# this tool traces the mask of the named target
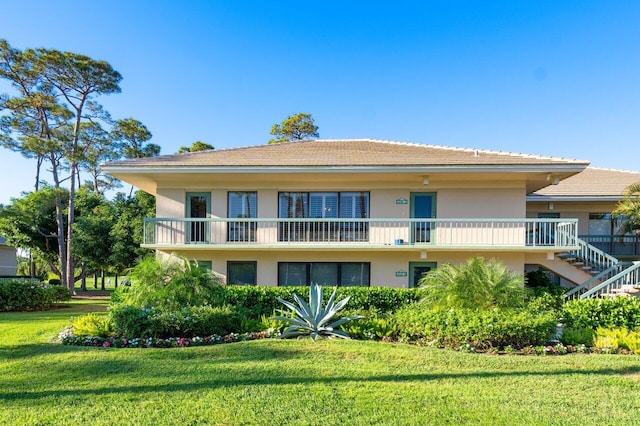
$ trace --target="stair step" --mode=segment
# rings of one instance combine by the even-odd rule
[[[602,271],[596,270],[593,270],[589,271],[589,273],[595,276],[596,275],[600,273]]]
[[[582,266],[584,267],[580,268],[586,272],[590,271],[592,268],[589,266]]]

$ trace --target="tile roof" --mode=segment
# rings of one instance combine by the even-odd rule
[[[172,166],[176,167],[219,166],[254,166],[258,167],[317,166],[432,166],[465,165],[588,165],[587,161],[496,151],[417,144],[366,139],[354,140],[320,140],[296,141],[270,145],[269,144],[221,150],[211,150],[192,153],[168,155],[142,159],[114,161],[106,166],[145,167]]]
[[[533,193],[532,195],[547,196],[621,196],[626,188],[631,184],[640,182],[640,172],[589,167],[579,173],[561,181],[558,185],[550,185]]]

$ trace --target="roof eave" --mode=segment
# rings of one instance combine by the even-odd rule
[[[311,172],[320,173],[396,173],[400,172],[411,173],[459,173],[516,172],[526,173],[539,172],[553,172],[576,173],[585,169],[588,163],[572,163],[568,164],[535,164],[501,165],[492,164],[482,165],[430,165],[420,166],[416,165],[410,166],[401,165],[385,166],[368,166],[356,165],[334,166],[321,165],[317,166],[143,166],[113,165],[105,164],[102,169],[108,173],[115,174],[119,173],[136,174],[187,174],[210,173],[222,174],[237,173],[248,174],[253,173],[257,174],[266,173],[307,173]]]
[[[576,202],[617,202],[622,200],[624,196],[615,196],[611,195],[603,196],[587,195],[583,196],[577,195],[540,195],[530,194],[532,195],[527,195],[526,200],[529,202]]]

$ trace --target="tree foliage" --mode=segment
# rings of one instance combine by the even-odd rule
[[[624,216],[627,220],[627,226],[625,231],[640,230],[640,181],[627,187],[624,193],[624,199],[621,201],[613,212],[615,216],[619,217]]]
[[[270,134],[275,137],[269,140],[269,144],[285,142],[296,140],[301,140],[315,138],[319,137],[318,126],[315,125],[313,117],[307,113],[297,113],[286,118],[282,123],[273,125]]]
[[[477,256],[468,259],[466,264],[459,266],[448,263],[440,266],[426,275],[419,281],[419,285],[424,291],[423,303],[435,308],[442,308],[487,309],[497,307],[516,307],[524,305],[526,298],[527,290],[524,286],[524,276],[511,271],[495,258],[487,261],[483,258]]]
[[[210,144],[199,141],[197,141],[193,143],[191,147],[183,146],[180,147],[177,153],[179,154],[182,153],[195,152],[207,150],[215,150],[214,146],[210,145]]]
[[[136,158],[160,153],[157,145],[144,145],[151,137],[150,132],[139,122],[133,119],[120,120],[114,124],[109,114],[96,100],[99,96],[121,92],[119,85],[122,76],[107,62],[93,59],[84,55],[50,49],[27,49],[23,51],[13,48],[4,40],[0,40],[0,77],[9,83],[13,93],[0,95],[0,146],[19,152],[25,157],[37,159],[35,191],[39,189],[41,180],[40,171],[42,165],[46,163],[52,179],[51,186],[57,190],[62,189],[62,182],[68,181],[67,199],[63,200],[61,192],[53,192],[56,216],[59,269],[62,282],[73,292],[73,272],[75,268],[74,232],[76,192],[80,184],[80,171],[89,171],[94,192],[101,192],[114,187],[117,182],[101,173],[100,163],[121,157]]]

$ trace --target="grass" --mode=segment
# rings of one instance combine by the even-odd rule
[[[46,312],[0,314],[0,424],[186,424],[309,424],[313,425],[428,424],[636,424],[640,398],[640,356],[576,355],[556,357],[496,356],[468,354],[405,345],[351,341],[298,341],[266,340],[205,347],[173,349],[104,349],[61,346],[50,342],[73,316],[91,310],[104,310],[107,302],[75,300],[64,308]]]

